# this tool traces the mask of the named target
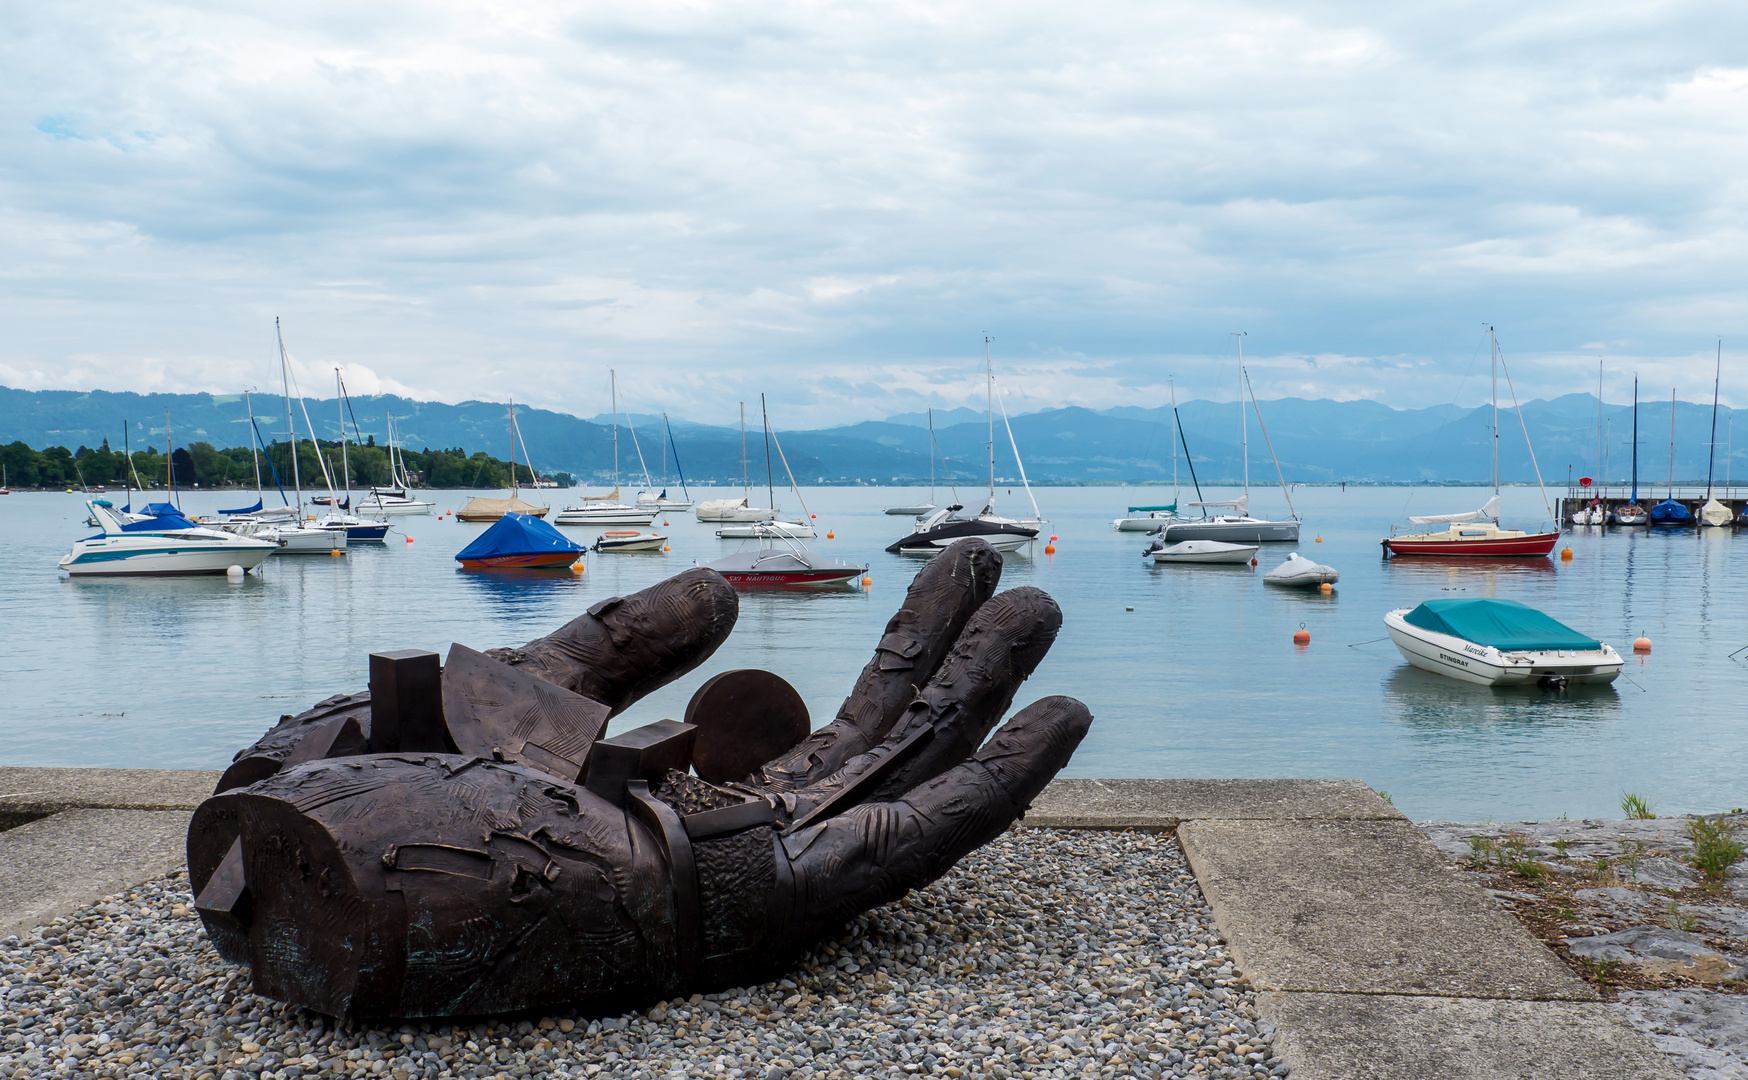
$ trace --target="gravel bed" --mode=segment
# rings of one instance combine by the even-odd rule
[[[1288,1074],[1271,1047],[1272,1031],[1255,1013],[1255,996],[1234,966],[1175,840],[1152,834],[1017,829],[974,853],[941,882],[866,916],[807,955],[788,979],[743,990],[686,998],[605,1020],[570,1016],[376,1027],[334,1022],[251,994],[246,971],[218,959],[191,910],[185,874],[154,882],[0,945],[0,1077],[107,1076],[288,1080],[308,1076],[376,1076],[396,1080],[538,1076],[787,1078],[884,1076],[1095,1077],[1268,1077]]]

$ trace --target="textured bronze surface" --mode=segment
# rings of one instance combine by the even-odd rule
[[[699,727],[692,765],[698,776],[710,782],[724,783],[744,778],[766,762],[795,748],[810,732],[811,724],[805,702],[791,684],[773,673],[758,669],[739,669],[714,675],[697,690],[685,709],[685,722]]]
[[[255,991],[337,1017],[469,1016],[565,1006],[596,1015],[779,975],[820,935],[945,873],[957,859],[1005,830],[1070,758],[1093,719],[1082,703],[1057,696],[1030,704],[989,736],[1056,636],[1062,615],[1048,595],[1028,587],[993,596],[1001,558],[981,540],[956,543],[921,572],[834,722],[796,743],[794,691],[773,676],[743,672],[694,698],[687,725],[666,719],[602,740],[607,716],[707,660],[733,627],[737,600],[720,574],[692,569],[635,595],[601,602],[548,638],[484,654],[456,645],[439,681],[422,658],[373,658],[373,695],[338,696],[281,723],[239,757],[190,823],[187,854],[197,910],[222,956],[251,966]],[[777,757],[761,764],[746,745]]]

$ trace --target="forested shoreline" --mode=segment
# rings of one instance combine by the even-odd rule
[[[19,440],[0,448],[6,483],[14,489],[114,488],[129,485],[151,489],[166,489],[173,473],[177,489],[254,488],[258,461],[261,487],[271,491],[277,482],[289,490],[293,483],[292,461],[287,443],[278,441],[259,452],[246,447],[221,449],[201,440],[175,449],[169,459],[158,447],[133,451],[130,470],[128,456],[103,441],[97,448],[52,446],[39,451]],[[340,443],[323,441],[318,448],[303,440],[296,445],[296,474],[304,489],[325,489],[324,461],[336,487],[345,487],[348,474],[353,489],[391,483],[388,451],[370,439],[363,445],[347,444],[343,474]],[[400,451],[405,467],[419,486],[431,488],[503,488],[509,486],[510,464],[481,451],[470,455],[460,448]],[[515,462],[517,483],[530,486],[536,477],[526,464]],[[546,477],[568,487],[574,478],[560,471]]]

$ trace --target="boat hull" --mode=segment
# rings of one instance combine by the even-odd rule
[[[863,568],[848,568],[841,570],[821,570],[774,572],[750,571],[722,571],[723,577],[732,585],[739,587],[771,587],[834,586],[848,583],[865,573]]]
[[[499,521],[508,511],[499,511],[480,513],[468,513],[458,510],[455,514],[456,520],[475,523]],[[550,507],[536,507],[526,511],[517,511],[523,513],[527,516],[545,519]]]
[[[279,545],[274,554],[281,555],[314,554],[328,554],[333,551],[346,551],[349,543],[349,536],[344,529],[272,529],[268,534],[276,536]]]
[[[1234,544],[1218,541],[1187,541],[1148,552],[1156,565],[1183,564],[1248,564],[1255,556],[1259,548],[1254,544]]]
[[[563,569],[575,563],[582,557],[581,552],[564,551],[494,556],[459,560],[462,568],[477,570],[515,568],[534,568]]]
[[[370,500],[363,500],[356,508],[359,514],[372,517],[384,517],[422,515],[428,515],[432,513],[436,503],[413,500],[401,501],[390,500],[381,502]]]
[[[1296,521],[1265,521],[1245,522],[1212,520],[1175,521],[1165,524],[1163,539],[1169,542],[1204,540],[1226,543],[1247,544],[1284,542],[1297,543],[1300,536],[1300,523]]]
[[[1150,515],[1142,517],[1128,517],[1115,519],[1112,524],[1117,531],[1128,532],[1152,532],[1168,526],[1179,520],[1175,515]]]
[[[920,532],[913,532],[884,549],[890,553],[932,555],[967,537],[979,537],[999,551],[1012,551],[1035,541],[1038,530],[1028,526],[976,519],[951,519],[934,528]]]
[[[595,552],[639,552],[660,551],[666,543],[667,537],[657,534],[649,534],[633,533],[629,535],[615,535],[610,532],[597,538],[593,546]]]
[[[1390,555],[1419,555],[1449,557],[1519,557],[1548,556],[1559,539],[1558,532],[1552,532],[1509,537],[1482,537],[1465,540],[1439,539],[1417,539],[1413,537],[1391,537],[1383,540],[1382,544]]]
[[[167,576],[223,574],[233,565],[241,566],[245,571],[253,570],[277,550],[277,546],[265,541],[251,541],[245,546],[218,546],[196,549],[169,544],[156,548],[97,547],[83,542],[60,561],[60,568],[73,576]]]
[[[1414,667],[1470,683],[1491,686],[1523,686],[1554,678],[1564,679],[1568,684],[1608,684],[1617,677],[1624,661],[1607,644],[1600,650],[1529,651],[1506,653],[1459,638],[1422,629],[1407,623],[1404,617],[1411,609],[1403,608],[1385,615],[1386,630],[1402,655]]]
[[[724,539],[748,539],[815,538],[817,534],[814,527],[807,523],[774,523],[769,521],[749,524],[730,524],[717,531],[717,537]]]

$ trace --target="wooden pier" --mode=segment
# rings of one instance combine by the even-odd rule
[[[1631,502],[1629,485],[1593,485],[1587,489],[1572,483],[1556,502],[1555,507],[1561,528],[1572,526],[1572,516],[1599,499],[1606,514]],[[1640,483],[1638,505],[1648,510],[1669,497],[1686,506],[1696,523],[1699,511],[1708,498],[1705,485],[1677,485],[1673,487]],[[1713,485],[1710,496],[1731,510],[1732,526],[1743,523],[1739,519],[1748,509],[1748,487]]]

